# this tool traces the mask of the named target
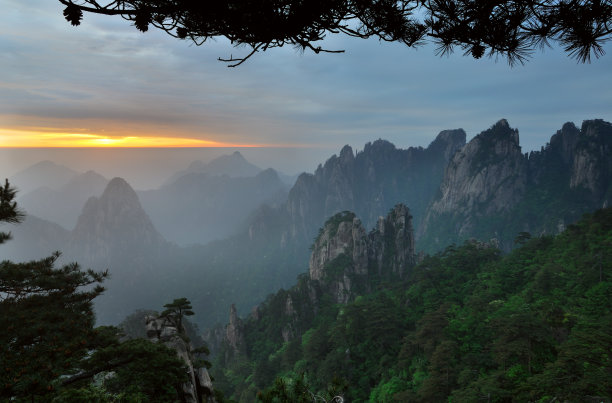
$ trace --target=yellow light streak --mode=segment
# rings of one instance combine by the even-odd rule
[[[246,144],[237,144],[192,138],[180,137],[134,136],[109,136],[92,133],[80,133],[54,132],[44,129],[44,131],[26,130],[0,129],[0,147],[13,148],[44,148],[48,147],[67,148],[105,148],[122,147],[126,148],[173,147],[258,147],[262,145]]]

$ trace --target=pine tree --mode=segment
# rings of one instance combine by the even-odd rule
[[[164,307],[166,310],[162,312],[161,316],[168,317],[172,318],[175,322],[178,331],[180,332],[182,328],[182,320],[183,316],[190,316],[194,315],[193,308],[190,301],[187,298],[183,297],[184,298],[174,299],[172,303],[165,304]]]
[[[0,344],[0,398],[31,397],[48,393],[56,388],[60,376],[70,374],[76,363],[87,354],[91,340],[94,336],[94,316],[91,301],[105,290],[100,283],[108,276],[107,272],[100,273],[90,270],[82,271],[76,262],[56,269],[55,264],[60,255],[57,251],[49,257],[36,261],[17,263],[6,260],[0,262]],[[0,223],[19,223],[23,217],[14,200],[17,191],[10,186],[7,179],[4,187],[0,187]],[[10,233],[1,232],[0,243],[10,239]]]

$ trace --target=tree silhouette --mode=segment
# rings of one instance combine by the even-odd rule
[[[55,264],[59,256],[58,252],[36,262],[16,263],[6,260],[0,262],[0,334],[0,400],[30,397],[33,401],[35,396],[53,392],[57,378],[72,372],[77,363],[87,355],[90,344],[95,335],[92,300],[105,290],[100,284],[108,277],[108,272],[82,271],[76,262],[56,269]],[[0,188],[0,223],[17,223],[23,217],[14,201],[16,192],[6,180],[5,186]],[[0,243],[10,238],[9,233],[0,233]]]
[[[484,55],[505,57],[510,64],[524,63],[537,48],[548,46],[550,41],[559,43],[569,55],[582,62],[589,62],[592,55],[599,57],[604,54],[603,43],[611,39],[612,27],[612,5],[611,1],[558,0],[502,1],[486,0],[444,0],[422,1],[390,0],[241,0],[219,1],[169,0],[58,0],[66,7],[63,12],[66,19],[75,26],[80,24],[84,13],[118,15],[130,21],[142,32],[146,32],[151,25],[177,38],[191,40],[199,46],[212,38],[225,37],[235,46],[246,45],[251,50],[243,57],[218,58],[232,67],[239,65],[257,52],[287,45],[303,50],[309,49],[315,53],[344,51],[325,49],[317,44],[330,34],[342,34],[359,38],[375,37],[385,41],[400,42],[412,47],[433,41],[439,54],[446,54],[457,48],[477,59]]]
[[[17,206],[16,202],[14,201],[17,191],[16,189],[10,186],[8,179],[6,179],[4,187],[0,186],[0,222],[15,224],[19,223],[23,220],[24,216],[22,212]],[[8,232],[0,232],[0,244],[1,244],[11,239],[11,234]]]
[[[186,298],[182,297],[184,298],[174,299],[172,303],[165,304],[163,307],[167,309],[163,311],[161,315],[163,317],[170,317],[177,321],[176,322],[177,330],[180,332],[182,328],[182,320],[183,316],[190,316],[194,315],[193,308],[190,301]]]

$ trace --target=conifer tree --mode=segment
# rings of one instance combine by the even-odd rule
[[[95,322],[92,301],[105,290],[100,284],[109,276],[107,271],[101,273],[82,269],[75,262],[59,268],[54,267],[61,253],[57,252],[48,257],[37,261],[17,263],[6,260],[0,262],[0,358],[0,401],[29,400],[78,401],[142,401],[159,402],[174,401],[180,398],[182,385],[189,381],[185,364],[177,355],[175,350],[162,344],[142,339],[136,339],[120,342],[120,329],[113,327],[94,327]],[[0,189],[0,223],[19,223],[24,217],[14,200],[17,191],[6,182]],[[167,313],[173,313],[180,322],[183,315],[194,315],[189,301],[183,298],[166,305]],[[95,375],[105,373],[104,382],[95,385],[91,382]],[[11,238],[9,232],[0,232],[0,244]]]
[[[174,299],[172,303],[165,304],[164,307],[166,310],[162,312],[161,316],[168,317],[172,317],[176,321],[176,325],[179,332],[181,331],[182,327],[182,320],[183,316],[190,316],[194,315],[193,308],[190,301],[187,298],[183,297],[184,298]]]
[[[91,270],[82,271],[77,263],[72,263],[59,268],[54,267],[60,255],[58,251],[49,257],[36,261],[17,263],[6,260],[0,262],[0,345],[0,399],[7,399],[46,394],[57,388],[59,376],[70,374],[77,362],[87,354],[91,340],[94,336],[94,316],[91,301],[105,290],[100,284],[108,276],[107,272],[98,273]],[[7,181],[0,189],[0,223],[19,223],[23,217],[14,200],[16,192]],[[3,231],[0,235],[0,243],[10,239],[10,234]]]

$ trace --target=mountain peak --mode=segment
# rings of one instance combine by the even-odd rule
[[[106,200],[110,198],[116,199],[120,199],[126,202],[140,204],[137,194],[131,186],[124,179],[119,177],[115,177],[108,183],[100,199],[101,200]]]
[[[509,129],[510,127],[508,122],[504,117],[494,124],[494,127],[507,128]]]
[[[592,120],[587,120],[583,121],[581,131],[585,136],[590,137],[601,137],[603,138],[608,137],[608,138],[612,137],[612,124],[601,119],[594,119]]]
[[[460,128],[461,129],[445,130],[441,131],[430,144],[427,149],[430,152],[439,153],[444,156],[444,160],[449,160],[457,150],[461,149],[466,143],[466,134],[464,130]]]
[[[506,119],[501,119],[488,129],[479,134],[475,137],[480,147],[491,148],[494,150],[495,154],[503,154],[508,153],[510,149],[520,148],[519,141],[519,134],[517,129],[512,129]]]
[[[335,295],[337,304],[349,302],[356,288],[371,288],[367,277],[374,275],[389,278],[401,278],[415,263],[414,239],[411,213],[404,204],[398,204],[389,213],[386,218],[380,217],[377,227],[368,234],[361,222],[354,213],[347,211],[338,213],[327,220],[314,242],[309,263],[309,276],[311,280],[320,281],[330,295]]]
[[[347,144],[341,149],[339,157],[340,157],[340,159],[344,161],[347,160],[349,161],[353,159],[354,157],[353,151],[351,147]]]
[[[187,169],[176,173],[169,178],[165,183],[165,185],[171,184],[183,176],[194,173],[218,176],[226,175],[230,177],[253,177],[263,170],[246,160],[242,154],[238,151],[234,151],[232,154],[222,155],[213,159],[206,163],[198,160],[192,162]]]
[[[369,142],[365,144],[364,148],[364,152],[367,153],[369,152],[372,153],[392,152],[396,150],[395,145],[387,140],[384,140],[379,138],[373,142]]]
[[[136,254],[142,254],[157,250],[165,242],[161,236],[154,227],[148,216],[143,209],[136,193],[133,189],[124,179],[117,177],[111,180],[100,197],[92,197],[86,202],[72,235],[72,242],[73,248],[86,256],[94,259],[102,257],[107,259],[113,256],[130,256]]]

